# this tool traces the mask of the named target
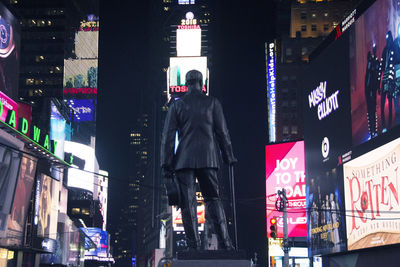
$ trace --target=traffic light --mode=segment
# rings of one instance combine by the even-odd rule
[[[274,217],[270,219],[270,237],[273,238],[277,238],[277,221],[276,217]]]

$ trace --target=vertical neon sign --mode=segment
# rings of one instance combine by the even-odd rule
[[[275,45],[276,47],[275,41],[271,43],[266,43],[266,50],[267,84],[267,90],[268,112],[268,120],[269,138],[269,142],[276,142],[276,68]]]

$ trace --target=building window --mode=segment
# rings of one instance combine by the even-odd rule
[[[303,19],[306,19],[307,18],[307,14],[305,12],[301,12],[300,16],[302,20]]]
[[[296,75],[291,75],[290,78],[290,80],[295,81],[296,79]]]
[[[317,25],[313,24],[311,26],[311,30],[313,31],[317,31]]]
[[[80,212],[80,208],[72,208],[71,212],[73,213],[71,214],[79,214]]]
[[[288,134],[289,132],[289,127],[287,126],[283,126],[283,134]]]
[[[324,28],[323,26],[324,31],[328,31],[329,29],[329,24],[324,24]]]
[[[289,89],[288,91],[288,88],[282,88],[282,93],[288,93]]]
[[[286,48],[286,56],[291,56],[292,54],[292,49],[290,48]]]
[[[324,17],[328,17],[328,13],[326,11],[324,14]]]
[[[291,129],[291,134],[297,134],[298,132],[297,126],[292,126]]]
[[[311,17],[314,18],[316,18],[316,13],[312,13]]]
[[[303,32],[307,31],[307,26],[306,25],[302,25],[301,27],[301,31],[303,31]]]
[[[287,75],[283,75],[282,78],[283,81],[287,81],[288,80],[288,76]]]
[[[34,83],[34,79],[32,78],[27,78],[26,81],[26,85],[33,85]]]
[[[296,100],[292,100],[291,103],[291,107],[295,108],[297,105],[297,101]]]
[[[288,107],[288,101],[284,100],[286,101],[282,101],[282,107]]]

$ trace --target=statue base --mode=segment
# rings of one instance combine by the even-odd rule
[[[181,251],[177,252],[176,257],[179,260],[208,260],[212,259],[237,260],[246,260],[246,254],[244,250],[210,250],[190,250],[186,251]]]

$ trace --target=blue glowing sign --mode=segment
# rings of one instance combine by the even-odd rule
[[[268,110],[268,117],[269,141],[272,142],[276,142],[276,67],[275,46],[275,42],[266,44],[266,49],[267,71],[267,88]]]
[[[73,120],[78,122],[91,121],[95,121],[96,117],[96,110],[97,100],[95,99],[69,99],[68,103],[70,107],[74,112],[73,116]]]

